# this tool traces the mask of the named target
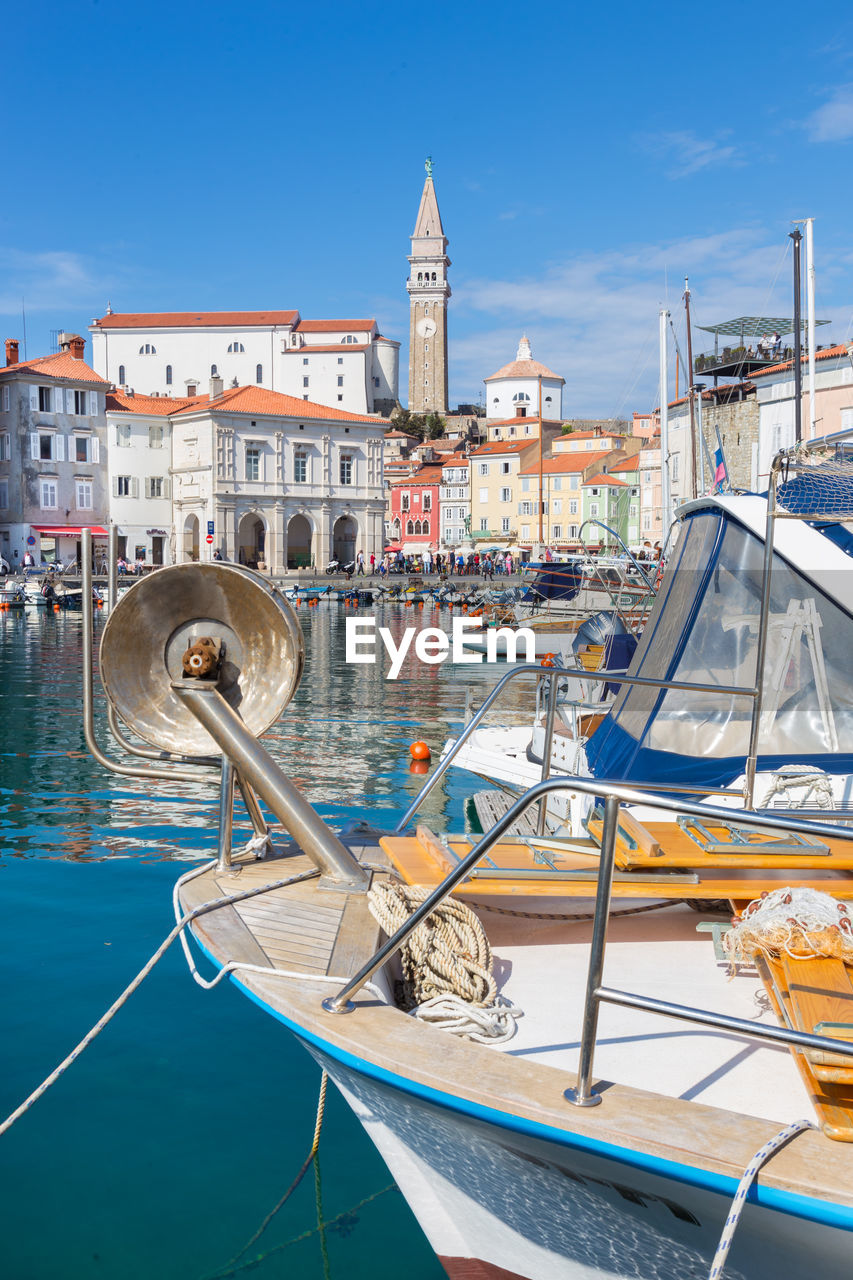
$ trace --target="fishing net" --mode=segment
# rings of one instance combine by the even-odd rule
[[[777,491],[778,514],[824,522],[843,522],[853,520],[853,457],[849,451],[850,446],[814,451],[797,451],[784,462]]]
[[[747,962],[760,952],[776,957],[785,954],[795,959],[834,958],[853,964],[853,918],[847,905],[828,894],[807,887],[793,888],[788,887],[775,890],[750,903],[723,939],[724,948],[732,962]]]

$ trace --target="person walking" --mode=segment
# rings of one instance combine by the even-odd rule
[[[375,571],[375,566],[376,558],[374,553],[371,553],[370,558],[370,575],[374,577]]]
[[[364,576],[364,556],[363,551],[359,550],[356,557],[357,567],[356,571],[357,575]]]

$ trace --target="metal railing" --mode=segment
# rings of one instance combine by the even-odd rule
[[[428,778],[394,829],[395,836],[402,833],[477,727],[497,700],[508,683],[518,677],[535,675],[541,680],[553,680],[554,687],[563,678],[628,685],[636,685],[668,690],[707,692],[757,698],[757,689],[708,683],[684,682],[629,675],[623,672],[601,671],[595,672],[580,668],[544,668],[537,664],[519,664],[501,678],[479,709],[467,722],[451,748],[441,760],[437,769]],[[552,708],[556,703],[556,692],[549,699],[548,719],[546,723],[546,739],[543,746],[543,780],[548,778],[553,741],[554,719]],[[706,789],[698,786],[689,789],[693,794]],[[670,789],[663,784],[660,789]]]
[[[621,803],[648,804],[649,794],[620,782],[571,776],[543,780],[531,788],[504,814],[423,903],[339,992],[321,1003],[331,1015],[354,1011],[352,998],[403,945],[420,923],[436,910],[528,808],[560,790],[570,790],[593,796],[605,796],[605,804],[593,923],[582,1023],[580,1054],[576,1088],[564,1091],[568,1101],[585,1108],[601,1103],[603,1097],[591,1086],[600,1006],[605,1003],[646,1011],[790,1047],[815,1049],[853,1058],[853,1043],[783,1027],[755,1023],[745,1019],[604,986],[603,977]],[[737,811],[738,823],[750,827],[811,835],[824,838],[853,840],[852,831],[765,811],[760,813]],[[707,806],[694,800],[682,801],[654,795],[655,807],[677,815],[701,815],[705,821],[731,822],[732,809]],[[645,896],[654,896],[646,883]]]

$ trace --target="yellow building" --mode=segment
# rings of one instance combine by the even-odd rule
[[[539,460],[539,420],[533,419],[527,422],[536,433],[532,438],[491,440],[473,452],[469,458],[471,506],[471,536],[475,543],[506,548],[520,543],[519,510],[521,493],[520,472]],[[543,450],[546,457],[560,431],[560,425],[545,422],[543,434]]]

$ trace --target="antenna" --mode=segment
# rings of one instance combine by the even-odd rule
[[[23,357],[26,362],[27,356],[27,347],[26,324],[25,302],[22,295],[22,331],[23,353]]]

